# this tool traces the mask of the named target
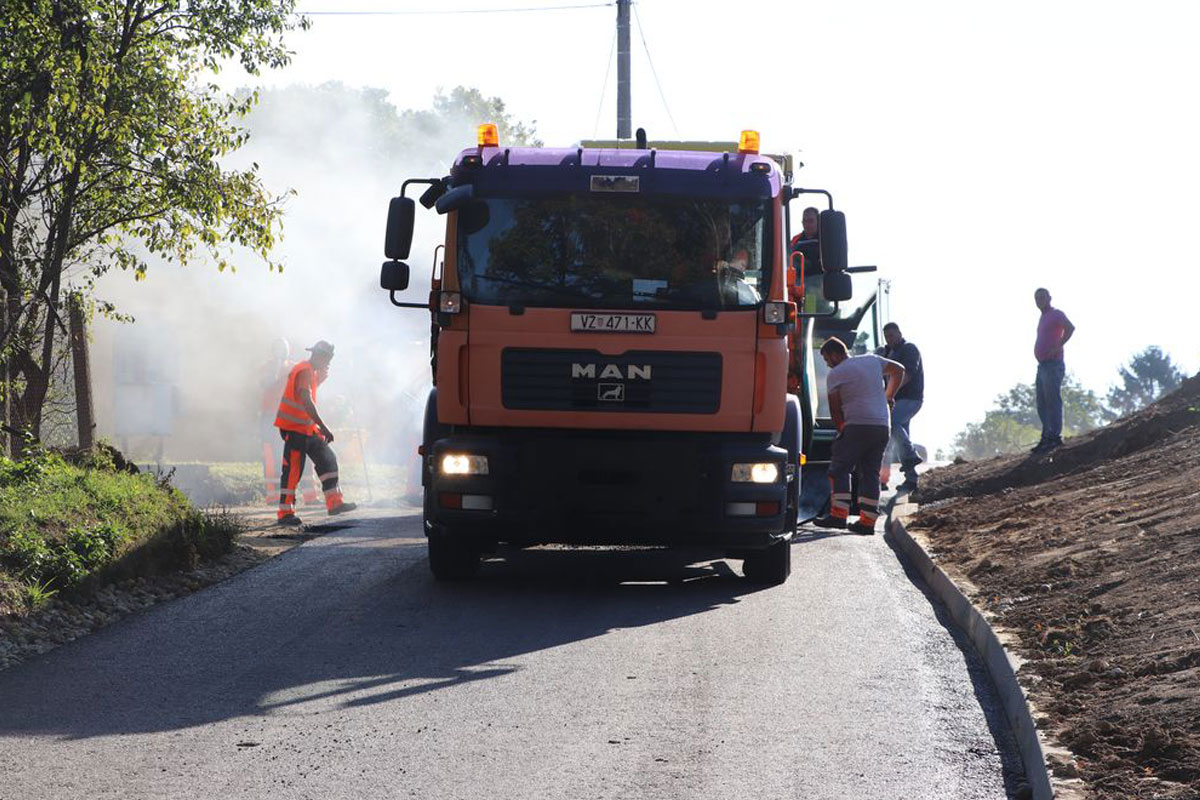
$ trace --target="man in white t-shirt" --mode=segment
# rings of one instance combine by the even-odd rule
[[[903,381],[905,369],[900,363],[872,354],[850,357],[845,344],[837,338],[829,338],[819,350],[830,370],[826,380],[831,415],[839,433],[833,442],[829,472],[831,491],[830,513],[813,521],[818,527],[845,529],[858,534],[873,535],[878,515],[880,487],[878,476],[890,432],[890,407]],[[858,491],[859,519],[848,524],[851,494],[851,473],[855,468],[859,472]]]

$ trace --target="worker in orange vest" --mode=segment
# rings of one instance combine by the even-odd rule
[[[275,423],[284,442],[277,523],[283,525],[301,525],[294,511],[296,490],[304,469],[306,457],[313,460],[324,494],[328,514],[335,515],[353,510],[357,504],[344,502],[342,494],[338,487],[338,467],[336,457],[329,445],[334,441],[333,434],[321,419],[315,404],[317,386],[326,379],[335,348],[323,339],[307,350],[311,353],[309,360],[297,363],[290,371],[278,406]]]
[[[278,460],[279,445],[275,444],[277,437],[274,423],[280,396],[284,390],[287,379],[294,364],[290,359],[290,344],[286,338],[279,338],[272,343],[270,358],[263,363],[259,371],[260,404],[258,414],[262,453],[265,488],[268,501],[277,497],[280,491],[279,477],[281,472]],[[297,491],[302,493],[304,504],[316,504],[318,500],[317,484],[310,472],[306,477],[302,477],[300,486]]]

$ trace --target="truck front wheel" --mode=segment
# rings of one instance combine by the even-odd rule
[[[480,565],[480,553],[474,542],[444,529],[430,530],[428,537],[428,555],[431,572],[438,581],[464,580],[473,576],[478,572]]]
[[[775,543],[763,550],[749,555],[743,562],[743,573],[746,579],[752,582],[768,585],[781,585],[788,579],[791,569],[791,542],[784,540]]]

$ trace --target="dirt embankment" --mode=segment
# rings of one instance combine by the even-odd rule
[[[1197,375],[1161,402],[1106,428],[1078,438],[1046,456],[1010,457],[953,466],[931,472],[923,481],[920,500],[924,505],[910,526],[926,538],[939,561],[989,613],[998,626],[1017,634],[1019,655],[1028,660],[1020,674],[1046,730],[1076,754],[1076,765],[1058,769],[1065,776],[1077,769],[1091,797],[1118,800],[1137,798],[1200,798],[1200,379]]]

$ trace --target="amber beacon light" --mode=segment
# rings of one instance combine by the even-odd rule
[[[742,154],[758,154],[760,150],[760,136],[757,131],[749,130],[741,131],[738,152]]]
[[[498,130],[496,125],[491,123],[487,123],[478,126],[477,133],[478,147],[494,147],[498,146]]]

